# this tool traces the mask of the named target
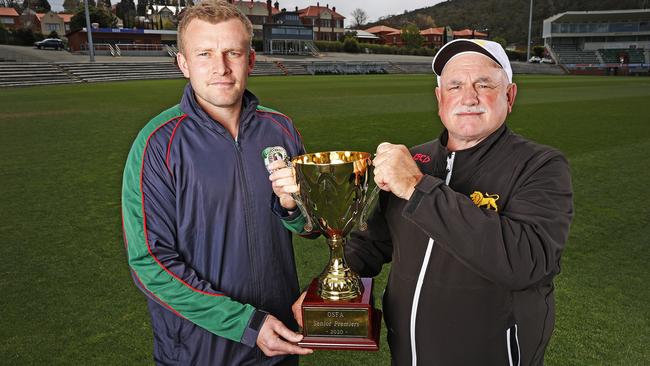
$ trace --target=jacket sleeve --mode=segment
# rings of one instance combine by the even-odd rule
[[[497,212],[477,207],[467,196],[454,191],[437,178],[426,175],[416,187],[415,191],[403,211],[403,215],[418,226],[440,246],[477,273],[492,281],[513,290],[523,289],[545,280],[549,280],[559,272],[560,256],[567,240],[571,220],[573,215],[572,192],[568,163],[562,155],[557,153],[531,169],[519,187],[515,189],[503,211]]]
[[[378,275],[381,271],[383,264],[390,262],[392,259],[392,244],[390,231],[384,216],[387,201],[391,197],[385,192],[380,192],[379,202],[369,218],[367,224],[368,229],[364,231],[356,230],[351,233],[345,248],[345,257],[347,262],[354,271],[365,277],[373,277]]]
[[[122,204],[123,225],[129,264],[136,283],[146,295],[186,319],[219,336],[255,347],[258,331],[265,314],[250,305],[236,302],[215,288],[191,267],[177,250],[176,234],[176,200],[173,177],[166,163],[166,149],[164,144],[149,144],[150,137],[155,131],[149,133],[145,128],[137,138],[129,154],[123,177]]]

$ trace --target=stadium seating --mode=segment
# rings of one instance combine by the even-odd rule
[[[645,58],[644,49],[600,49],[598,50],[602,58],[605,63],[619,63],[620,61],[619,57],[622,53],[626,53],[629,57],[628,63],[635,64],[641,63],[645,63]]]
[[[39,62],[20,63],[10,62],[0,62],[0,87],[38,85],[69,83],[74,83],[79,82],[82,80],[71,76],[55,65],[49,63]]]
[[[55,63],[68,73],[86,82],[151,79],[159,79],[182,78],[183,76],[180,70],[169,60],[164,62],[122,62],[100,63]]]
[[[551,47],[558,58],[559,56],[559,63],[564,64],[599,64],[603,61],[599,59],[599,55],[593,50],[583,50],[579,49],[577,45],[565,44],[560,45],[556,44]]]

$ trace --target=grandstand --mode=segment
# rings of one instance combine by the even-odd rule
[[[570,72],[576,74],[619,75],[650,75],[650,9],[634,9],[632,10],[593,11],[571,11],[555,15],[544,20],[543,27],[543,36],[546,49],[556,62],[563,65]]]

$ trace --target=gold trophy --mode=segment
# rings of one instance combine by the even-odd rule
[[[378,350],[381,312],[373,307],[372,278],[361,278],[347,266],[344,254],[345,238],[357,224],[360,229],[365,230],[367,216],[378,196],[378,189],[368,192],[371,167],[371,154],[366,152],[340,151],[332,151],[300,155],[292,159],[291,164],[295,170],[299,193],[293,196],[306,220],[305,231],[311,231],[316,228],[327,240],[330,250],[330,261],[319,277],[312,280],[302,305],[304,339],[298,345],[319,349],[337,349]]]

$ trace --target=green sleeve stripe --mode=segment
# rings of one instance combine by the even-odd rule
[[[176,106],[162,113],[147,124],[139,134],[134,143],[128,156],[123,178],[122,205],[125,235],[130,266],[147,290],[184,317],[216,335],[236,341],[240,341],[250,318],[255,310],[251,305],[239,303],[221,294],[208,293],[192,287],[167,269],[153,254],[147,241],[146,218],[141,182],[142,178],[144,157],[149,139],[156,131],[165,125],[176,120],[184,114],[179,107]]]
[[[297,234],[302,234],[305,232],[304,227],[306,223],[306,221],[301,212],[297,217],[291,220],[281,220],[282,223],[285,228]]]

